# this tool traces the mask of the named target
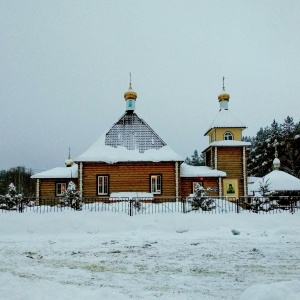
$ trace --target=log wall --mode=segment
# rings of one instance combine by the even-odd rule
[[[227,173],[227,178],[230,179],[238,179],[239,191],[239,196],[243,196],[243,179],[242,181],[243,175],[243,148],[241,147],[218,147],[217,152],[217,169],[223,171]]]
[[[170,196],[174,197],[176,193],[175,180],[175,162],[160,162],[156,163],[152,162],[117,163],[113,164],[101,163],[95,163],[85,162],[83,165],[83,197],[98,197],[97,192],[97,175],[109,175],[109,194],[113,192],[150,192],[150,175],[162,175],[162,193],[156,196],[161,196],[166,197]],[[179,183],[179,196],[180,194],[180,181]],[[180,179],[180,170],[178,176]]]
[[[181,180],[181,192],[182,192],[181,196],[183,197],[187,197],[191,194],[193,193],[193,182],[202,182],[205,189],[210,188],[214,188],[218,189],[218,178],[214,177],[203,177],[203,181],[199,181],[199,179],[194,177],[182,177]],[[218,196],[218,191],[209,191],[208,194],[210,196]]]
[[[69,179],[66,178],[62,179],[58,179],[54,178],[56,179],[40,179],[40,186],[39,197],[42,198],[46,198],[44,197],[51,198],[57,197],[56,194],[56,183],[66,183],[68,187],[68,183],[72,180],[75,184],[77,189],[78,189],[78,182],[77,178]]]

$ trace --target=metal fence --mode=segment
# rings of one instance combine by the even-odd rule
[[[26,198],[13,202],[8,203],[7,199],[0,199],[0,211],[3,213],[12,211],[21,213],[26,212],[43,213],[60,212],[66,210],[85,210],[93,212],[109,212],[124,213],[132,216],[140,214],[175,213],[201,213],[210,214],[233,213],[249,212],[260,213],[276,213],[286,211],[294,213],[300,209],[300,197],[290,196],[264,197],[241,197],[236,199],[235,197],[207,197],[185,197],[187,198],[177,197],[133,198],[121,197],[116,198],[108,197],[78,198],[79,205],[75,206],[63,204],[60,198]]]

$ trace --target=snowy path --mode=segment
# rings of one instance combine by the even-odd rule
[[[69,287],[75,288],[73,298],[82,299],[87,292],[91,293],[89,299],[102,299],[97,297],[103,288],[109,294],[108,298],[113,299],[112,294],[116,293],[116,299],[174,299],[238,299],[243,291],[254,284],[300,279],[300,232],[299,217],[289,215],[280,222],[264,226],[263,224],[281,216],[247,216],[246,221],[241,224],[241,216],[234,215],[190,216],[189,220],[184,216],[148,216],[141,218],[134,218],[112,215],[99,221],[99,214],[88,215],[89,221],[87,225],[78,225],[78,216],[74,219],[69,213],[60,232],[54,233],[58,224],[50,229],[52,222],[58,222],[63,215],[42,215],[26,215],[33,219],[33,223],[25,229],[20,229],[25,219],[23,215],[15,230],[9,230],[2,236],[0,244],[0,280],[5,283],[0,289],[0,298],[7,295],[9,299],[34,299],[35,295],[48,299],[56,293],[70,295]],[[232,229],[240,231],[238,235],[232,234]],[[42,217],[49,220],[40,223]],[[248,226],[254,221],[253,227]],[[98,225],[92,227],[93,222]]]

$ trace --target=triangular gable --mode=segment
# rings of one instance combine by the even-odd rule
[[[151,149],[155,149],[157,150],[167,145],[144,120],[138,117],[136,113],[129,114],[125,113],[112,127],[107,133],[105,140],[105,145],[110,146],[116,148],[120,146],[127,148],[129,150],[137,150],[141,153],[143,153],[147,150]]]
[[[238,117],[237,117],[232,113],[229,110],[221,109],[218,113],[216,117],[212,123],[209,128],[204,135],[205,135],[213,128],[246,128],[247,126],[241,121],[240,121]]]

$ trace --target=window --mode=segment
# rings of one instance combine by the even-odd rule
[[[98,178],[98,183],[97,194],[100,195],[108,195],[109,185],[109,176],[107,175],[99,175]]]
[[[211,143],[215,141],[214,134],[212,134],[211,137]]]
[[[161,194],[162,189],[161,182],[162,182],[161,179],[161,175],[151,175],[150,179],[151,189],[151,193],[156,194]]]
[[[203,188],[203,181],[199,182],[193,182],[192,185],[192,191],[193,189],[192,193],[195,194],[196,190],[199,189]]]
[[[233,134],[230,132],[225,132],[224,136],[224,140],[233,140]]]
[[[66,189],[66,183],[56,183],[56,196],[62,196]]]

